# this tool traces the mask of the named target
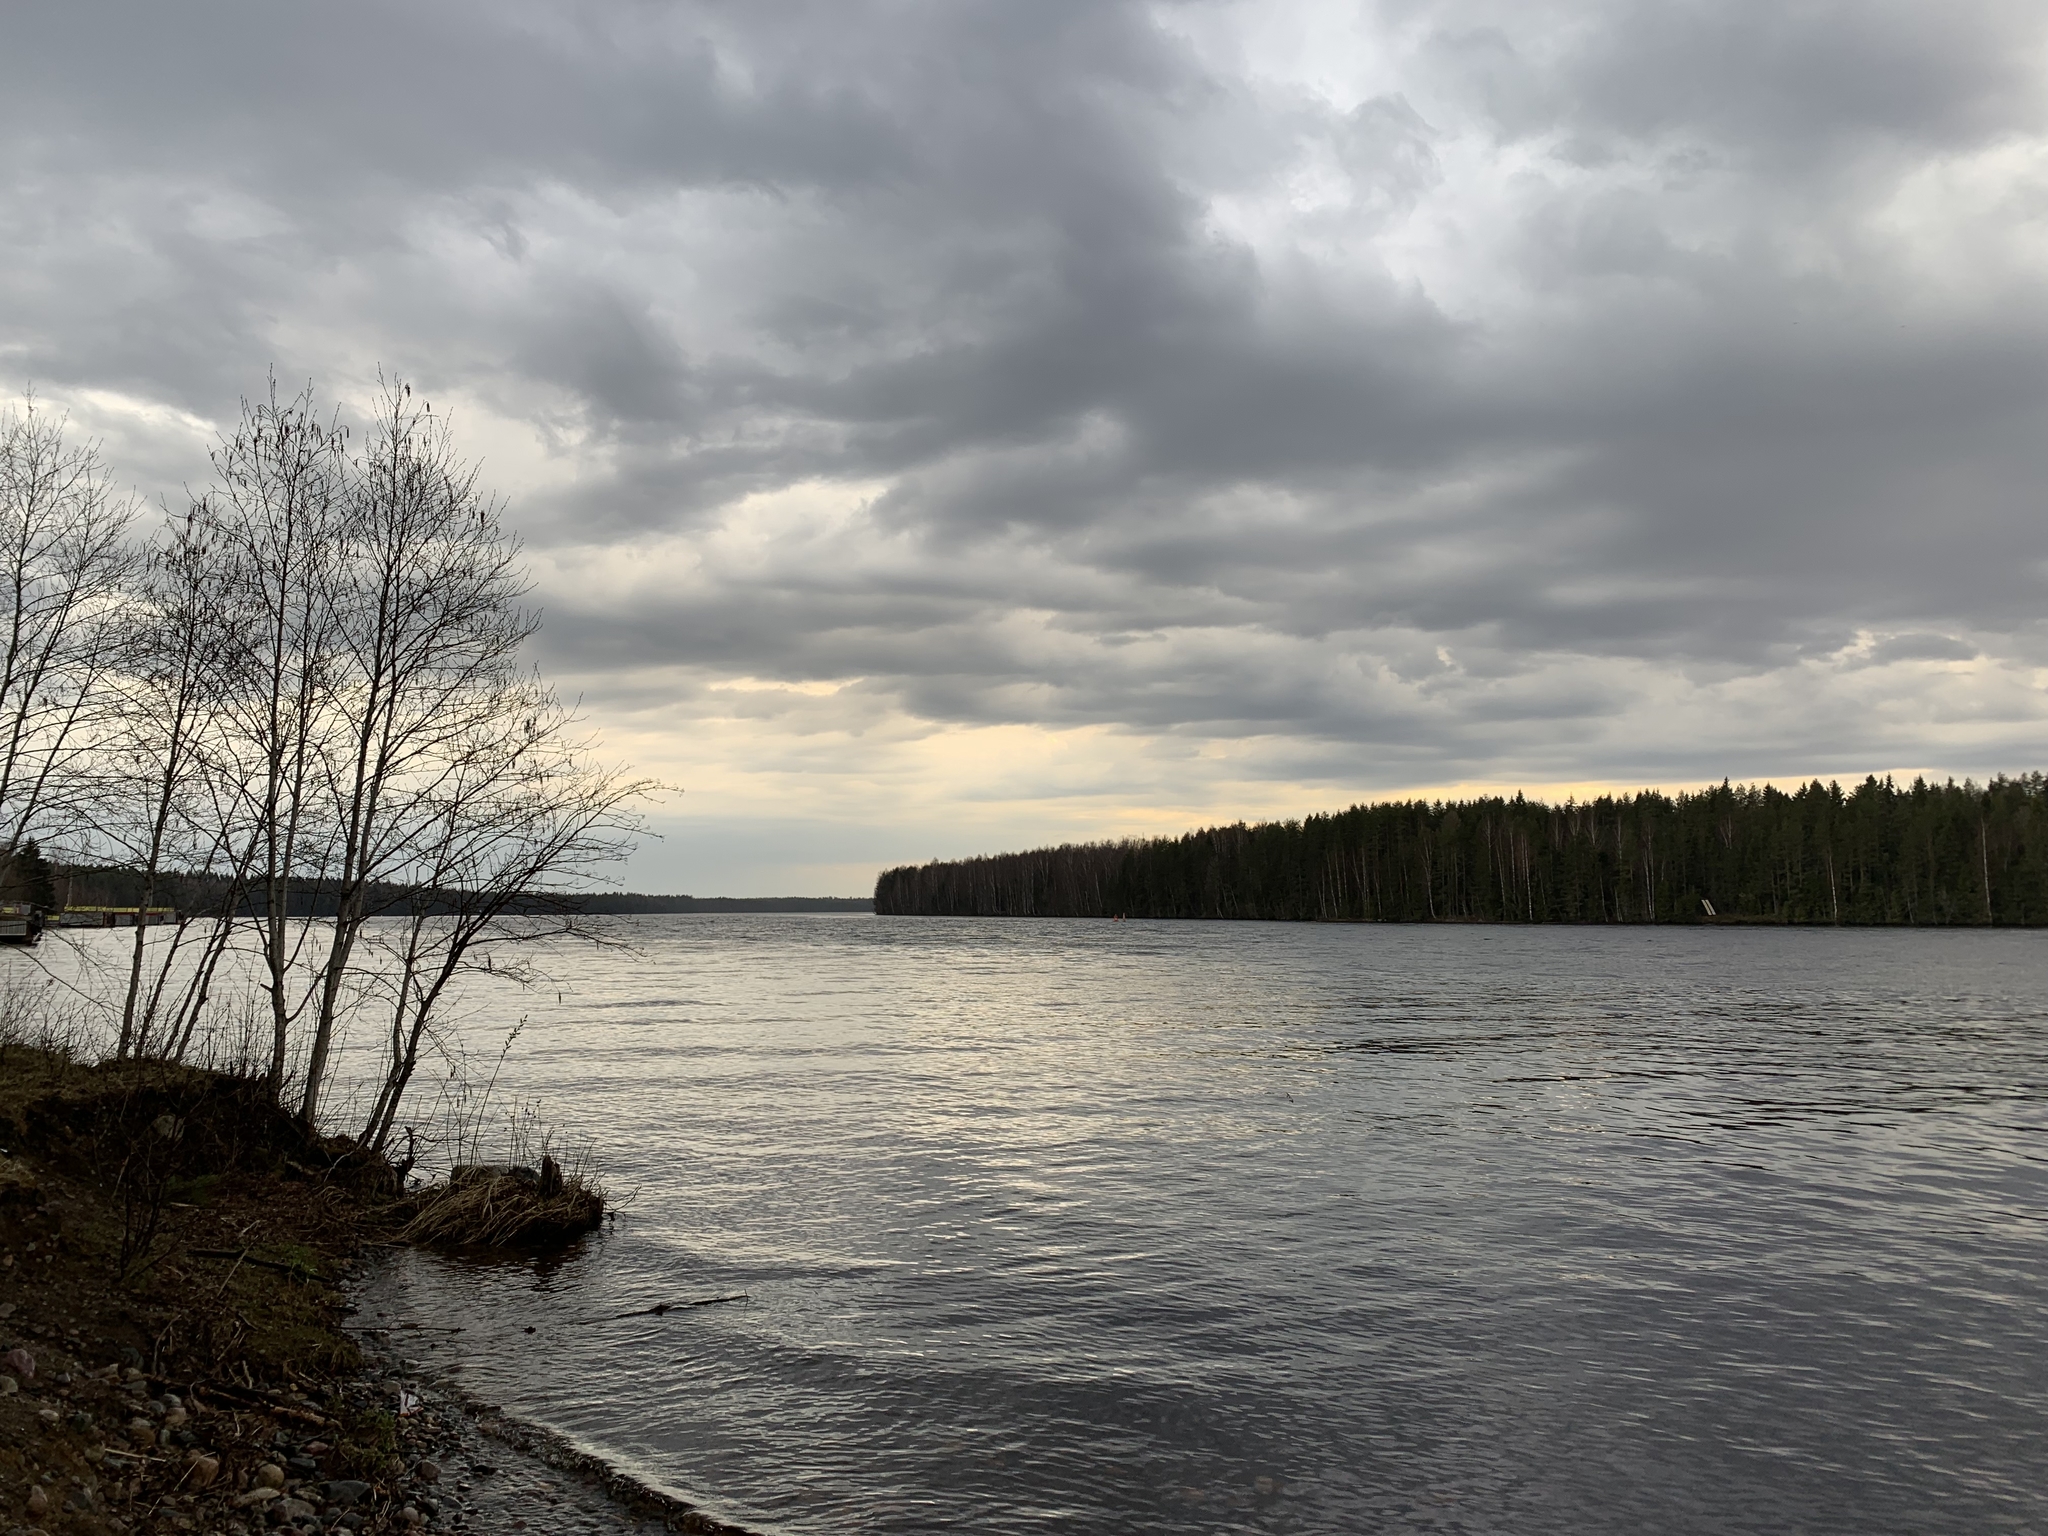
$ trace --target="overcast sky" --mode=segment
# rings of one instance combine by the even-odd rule
[[[540,659],[621,757],[684,787],[630,883],[704,893],[865,892],[881,864],[1482,786],[1546,789],[1915,771],[1979,775],[2048,765],[2048,9],[2037,0],[1388,0],[1384,4],[856,3],[67,3],[11,7],[0,62],[0,375],[65,407],[141,492],[174,500],[204,478],[207,443],[269,371],[359,401],[381,365],[417,381],[512,504],[548,612]]]

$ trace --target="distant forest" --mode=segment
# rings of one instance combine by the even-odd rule
[[[533,913],[596,915],[773,912],[867,912],[873,909],[871,898],[801,897],[742,898],[612,892],[539,894],[518,905]],[[36,903],[45,906],[133,906],[141,904],[145,884],[142,872],[125,866],[55,864],[43,876],[50,894]],[[158,872],[151,901],[198,914],[217,910],[228,893],[228,882],[221,876]],[[367,892],[365,907],[373,915],[410,912],[417,901],[427,911],[439,910],[436,895],[397,885],[374,885]],[[292,916],[332,916],[339,896],[330,885],[306,883],[292,890]],[[245,915],[253,913],[261,902],[253,892],[240,906]],[[0,866],[0,897],[6,896],[7,872]]]
[[[2048,777],[2038,773],[1985,784],[1867,779],[1850,790],[1816,781],[1796,790],[1724,784],[1676,797],[1654,792],[1549,805],[1522,797],[1364,805],[1303,820],[1207,828],[1172,838],[1068,846],[887,870],[876,882],[875,911],[887,915],[1574,923],[1709,923],[2032,926],[2048,923]]]

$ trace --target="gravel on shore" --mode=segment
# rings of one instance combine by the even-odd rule
[[[372,1326],[350,1326],[367,1362],[356,1385],[394,1412],[403,1455],[431,1461],[440,1473],[433,1529],[466,1533],[529,1531],[565,1536],[595,1533],[647,1536],[660,1532],[702,1533],[706,1536],[748,1536],[741,1528],[713,1519],[683,1501],[639,1483],[549,1430],[510,1418],[446,1378],[436,1378],[400,1353],[393,1331]]]

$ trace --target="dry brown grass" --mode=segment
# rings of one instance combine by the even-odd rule
[[[439,1247],[486,1248],[542,1247],[563,1244],[601,1225],[605,1207],[603,1190],[578,1177],[564,1177],[551,1158],[544,1159],[540,1174],[529,1168],[472,1165],[457,1168],[446,1183],[431,1186],[415,1195],[416,1212],[398,1236],[404,1241]]]

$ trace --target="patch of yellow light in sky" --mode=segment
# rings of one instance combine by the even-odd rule
[[[890,713],[859,729],[787,730],[784,722],[698,715],[682,730],[656,715],[638,728],[620,721],[605,733],[606,748],[687,792],[668,809],[695,817],[808,817],[873,827],[902,826],[916,845],[905,857],[953,856],[1058,842],[1172,835],[1205,825],[1292,819],[1374,801],[1463,799],[1520,793],[1552,803],[1657,789],[1672,793],[1705,787],[1693,781],[1493,779],[1398,783],[1270,777],[1264,754],[1287,744],[1276,737],[1196,744],[1102,725],[1059,728],[1026,724],[935,727]],[[844,684],[762,685],[755,678],[710,685],[712,693],[830,699]],[[1820,764],[1812,773],[1774,778],[1788,788],[1813,777],[1842,777],[1847,770]]]
[[[739,677],[709,683],[708,692],[778,692],[795,694],[807,697],[829,697],[864,680],[860,677],[834,681],[791,681],[750,677]]]

